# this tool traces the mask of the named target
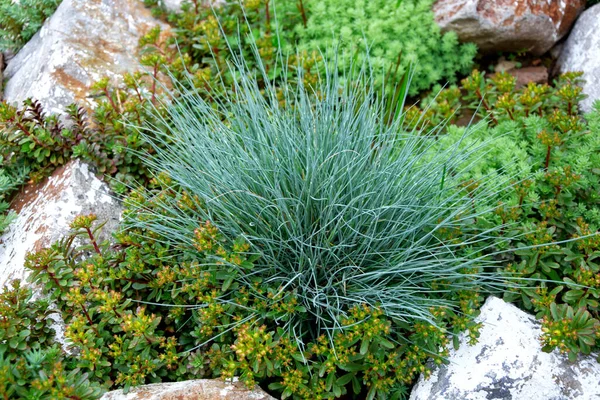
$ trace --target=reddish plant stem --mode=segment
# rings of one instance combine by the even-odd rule
[[[476,91],[477,96],[478,96],[481,101],[481,103],[485,109],[488,114],[489,114],[491,118],[494,123],[497,123],[497,121],[492,112],[491,108],[487,102],[481,92],[479,88]]]
[[[269,0],[267,0],[265,3],[266,22],[266,32],[268,36],[270,33],[270,19],[271,21],[270,15],[269,4]]]
[[[62,286],[59,282],[54,273],[51,272],[46,269],[48,268],[45,268],[47,273],[57,286],[57,287],[61,288]]]
[[[545,164],[544,169],[547,170],[549,166],[551,158],[551,151],[552,147],[548,145],[545,160]]]
[[[151,90],[152,94],[151,100],[152,104],[155,104],[156,94],[156,84],[158,73],[158,64],[156,64],[154,65],[153,74],[153,79],[152,86]]]
[[[143,99],[136,83],[135,90],[135,91],[140,102],[141,104],[143,101]]]
[[[79,304],[88,322],[96,334],[99,334],[90,317],[89,314],[83,304]]]
[[[298,0],[298,1],[297,5],[302,17],[304,28],[308,27],[307,26],[307,19],[305,9],[303,4],[303,0]]]
[[[85,228],[86,231],[92,243],[97,254],[101,255],[101,252],[99,247],[92,233],[90,228]]]
[[[44,148],[47,148],[47,146],[46,146],[35,137],[24,125],[19,122],[16,122],[17,127],[27,136],[33,140],[36,144]]]
[[[515,120],[512,112],[508,109],[507,110],[507,111],[511,120],[513,121]]]
[[[104,88],[103,91],[105,95],[109,101],[111,105],[115,111],[119,111],[119,110],[113,100],[107,88]]]

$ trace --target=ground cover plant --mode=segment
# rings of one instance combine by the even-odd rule
[[[0,52],[9,51],[16,52],[40,29],[44,21],[53,14],[56,9],[60,4],[62,0],[22,0],[17,2],[10,0],[2,0],[0,3]]]
[[[168,21],[173,27],[174,35],[165,43],[176,60],[181,54],[187,69],[195,75],[192,83],[199,89],[212,90],[218,89],[221,79],[226,83],[225,87],[231,88],[234,77],[229,70],[227,62],[233,47],[251,62],[253,58],[252,45],[257,44],[262,60],[270,74],[270,78],[275,79],[280,71],[273,63],[278,52],[284,50],[289,51],[294,48],[298,39],[293,28],[306,18],[306,10],[304,6],[304,0],[275,2],[262,0],[254,0],[225,2],[214,8],[208,4],[197,1],[184,1],[179,12],[168,12],[159,0],[144,0],[145,4],[152,9],[154,15]],[[309,79],[317,57],[316,53],[313,57],[304,57],[305,79]],[[207,96],[219,96],[219,93],[207,92]],[[291,59],[291,65],[296,65],[295,60]],[[318,49],[311,50],[318,54]]]
[[[0,397],[7,399],[17,398],[24,399],[87,399],[98,398],[102,392],[101,387],[90,383],[86,374],[68,364],[67,358],[58,344],[53,343],[55,334],[52,325],[52,320],[48,318],[49,300],[43,299],[33,300],[33,290],[17,281],[13,281],[11,287],[4,287],[0,296]]]
[[[477,109],[479,114],[488,118],[467,141],[498,136],[497,146],[473,169],[478,172],[473,177],[512,171],[527,179],[516,185],[511,199],[506,199],[497,211],[497,223],[516,222],[516,230],[531,232],[510,246],[527,246],[555,242],[564,242],[526,250],[518,250],[505,261],[505,273],[533,279],[524,289],[507,293],[504,298],[532,311],[543,321],[544,339],[547,351],[557,347],[574,360],[578,353],[588,354],[597,347],[597,339],[600,332],[598,261],[600,239],[596,232],[600,226],[599,170],[596,166],[600,161],[600,104],[596,104],[593,112],[585,116],[579,113],[577,104],[582,98],[581,73],[568,73],[557,77],[553,85],[531,83],[522,88],[515,88],[515,78],[504,72],[489,78],[477,70],[471,76],[463,80],[461,88],[450,88],[441,93],[428,110],[415,108],[409,111],[413,116],[425,114],[427,122],[434,125],[445,116],[459,117],[460,98],[467,99],[466,108]],[[443,146],[461,139],[462,128],[449,127],[446,134],[440,137]],[[539,279],[553,281],[539,283]]]
[[[477,50],[474,44],[459,44],[456,34],[452,32],[442,34],[434,19],[432,9],[433,0],[413,0],[395,1],[377,0],[373,1],[353,0],[308,0],[305,5],[309,11],[306,25],[298,25],[300,41],[297,46],[306,50],[340,48],[347,51],[338,61],[343,67],[364,59],[368,49],[370,63],[392,84],[399,82],[410,67],[413,74],[409,92],[414,95],[440,81],[455,82],[457,74],[464,74],[470,71]]]
[[[464,186],[460,174],[450,175],[475,148],[459,151],[456,145],[432,154],[433,138],[403,131],[401,118],[390,120],[382,103],[369,91],[370,85],[346,85],[341,93],[337,71],[322,77],[318,87],[305,88],[302,78],[286,87],[283,99],[266,75],[256,80],[241,67],[239,85],[220,102],[208,102],[191,91],[175,99],[162,123],[169,123],[170,139],[144,138],[154,144],[156,174],[167,166],[170,175],[157,174],[150,189],[137,190],[128,200],[127,229],[116,235],[116,245],[95,243],[94,216],[82,216],[73,222],[73,234],[51,247],[28,257],[27,267],[33,271],[32,277],[62,313],[76,355],[61,354],[66,371],[86,372],[86,386],[107,388],[203,376],[240,377],[247,385],[261,383],[283,398],[336,398],[346,394],[360,398],[402,398],[419,372],[428,374],[427,359],[443,362],[453,335],[467,328],[473,340],[477,335],[476,313],[481,285],[497,283],[482,270],[495,264],[484,253],[494,249],[479,244],[502,228],[491,225],[483,230],[474,230],[473,220],[483,221],[490,211],[473,207],[480,200],[498,196],[500,189],[476,190]],[[187,176],[189,162],[202,163],[202,176]],[[74,236],[92,238],[86,248],[74,247]],[[242,172],[226,165],[248,165]],[[81,251],[93,253],[82,261]],[[15,340],[16,348],[28,347]]]
[[[486,211],[474,208],[473,204],[498,195],[498,189],[489,191],[465,188],[459,174],[446,175],[445,170],[455,170],[463,158],[452,146],[433,155],[426,151],[435,140],[420,135],[402,134],[401,119],[384,121],[384,106],[369,93],[370,84],[341,86],[337,71],[331,71],[309,90],[301,82],[286,86],[282,103],[294,105],[282,108],[280,93],[270,84],[266,69],[261,79],[250,78],[245,63],[239,70],[240,82],[223,102],[210,103],[190,93],[179,98],[171,110],[169,122],[169,147],[156,140],[155,168],[166,168],[174,182],[185,190],[198,205],[196,214],[179,214],[179,203],[159,200],[164,210],[147,214],[141,201],[142,225],[148,227],[193,252],[204,248],[193,241],[207,234],[197,230],[195,238],[190,235],[199,221],[207,221],[226,237],[242,237],[259,256],[251,270],[238,263],[222,259],[229,272],[223,276],[223,291],[242,290],[263,298],[267,309],[276,309],[280,301],[291,298],[297,309],[279,323],[282,332],[294,338],[295,345],[304,352],[304,343],[320,338],[331,343],[339,332],[344,332],[344,322],[356,306],[381,310],[382,315],[403,324],[435,321],[433,309],[450,307],[459,298],[431,295],[448,291],[467,293],[480,285],[484,267],[494,262],[485,256],[478,243],[503,228],[491,224],[485,231],[471,231],[472,220],[485,220]],[[400,382],[392,380],[386,389],[382,375],[377,384],[369,385],[369,397],[387,395]],[[265,282],[277,289],[270,297],[256,291],[256,285]],[[249,309],[249,318],[261,318],[260,309]],[[227,308],[229,294],[216,300]],[[453,235],[461,236],[463,241],[444,241]],[[362,341],[364,353],[370,342]],[[231,324],[232,329],[244,324],[240,322]]]
[[[93,85],[92,90],[97,100],[97,106],[90,114],[82,107],[72,104],[67,107],[65,115],[52,115],[46,112],[39,101],[27,99],[21,108],[0,101],[0,153],[2,160],[0,171],[0,231],[1,233],[16,214],[8,212],[9,202],[16,192],[26,183],[36,183],[52,173],[56,168],[75,158],[79,158],[91,164],[99,174],[103,175],[117,194],[125,194],[131,184],[148,182],[150,176],[141,159],[126,149],[135,151],[150,147],[141,138],[139,130],[129,125],[129,121],[139,122],[152,120],[151,105],[156,99],[159,88],[154,79],[157,73],[137,72],[133,74],[125,74],[122,85],[110,86],[107,79],[102,79]],[[141,39],[141,45],[151,54],[142,61],[151,66],[158,62],[152,55],[151,49],[156,49],[158,31],[154,30]]]
[[[231,79],[226,62],[231,46],[238,46],[248,61],[252,63],[251,43],[256,43],[270,78],[275,79],[280,71],[274,64],[278,52],[285,51],[295,54],[297,49],[304,53],[303,78],[309,82],[315,77],[315,70],[320,67],[320,50],[329,49],[344,50],[337,61],[344,69],[353,63],[362,62],[367,51],[373,68],[382,74],[374,84],[380,85],[385,81],[392,87],[401,81],[411,67],[413,74],[409,90],[414,95],[440,81],[455,81],[457,75],[470,72],[477,49],[473,44],[459,44],[457,36],[451,32],[442,34],[433,17],[432,0],[379,1],[346,0],[316,1],[306,0],[286,1],[258,0],[239,2],[228,2],[214,9],[200,2],[185,2],[180,13],[170,13],[156,0],[145,0],[146,5],[153,7],[155,15],[162,17],[174,25],[176,34],[172,39],[198,68],[198,76],[202,79],[226,78]],[[296,66],[297,61],[294,56],[290,60],[291,69]],[[250,33],[252,40],[239,38],[247,38]],[[218,86],[207,85],[214,89]]]
[[[93,86],[100,104],[88,119],[76,105],[67,109],[72,127],[43,112],[42,105],[31,99],[23,110],[1,104],[3,170],[0,176],[0,196],[6,201],[25,180],[38,180],[72,157],[81,157],[112,179],[112,188],[123,194],[139,183],[143,184],[126,197],[125,223],[109,244],[96,242],[101,224],[94,215],[80,216],[72,224],[72,232],[54,245],[27,257],[32,282],[40,286],[42,299],[17,282],[0,295],[0,397],[93,399],[109,389],[163,381],[237,376],[250,387],[257,383],[278,397],[299,399],[362,398],[403,399],[419,373],[429,376],[431,364],[443,364],[450,346],[458,346],[457,334],[466,330],[472,343],[477,339],[478,325],[474,320],[484,295],[508,287],[505,298],[533,311],[543,320],[547,350],[557,346],[571,357],[597,349],[599,331],[598,228],[598,159],[600,107],[583,119],[575,106],[581,97],[577,74],[561,75],[554,84],[516,88],[514,78],[504,73],[489,79],[476,70],[457,87],[452,87],[399,115],[406,90],[406,61],[417,57],[399,43],[382,53],[376,40],[371,66],[393,84],[390,97],[378,97],[376,76],[347,74],[350,59],[360,66],[360,57],[340,57],[335,70],[307,47],[283,61],[278,50],[292,47],[334,21],[317,14],[336,2],[289,1],[276,8],[265,1],[232,2],[218,12],[189,1],[177,19],[151,0],[145,2],[176,26],[176,39],[165,37],[158,27],[141,39],[142,63],[151,72],[126,75],[120,87],[102,80]],[[412,14],[407,23],[427,27],[424,2],[379,3],[381,10]],[[469,62],[469,48],[459,50],[454,39],[433,33],[432,49],[442,43],[444,61],[457,57]],[[54,343],[49,313],[59,313],[66,324],[67,347]],[[458,119],[466,109],[485,119],[470,131],[444,123]],[[160,79],[169,75],[176,81],[174,104],[163,104]],[[427,87],[438,79],[423,69],[412,80]],[[382,16],[379,34],[395,29]],[[0,228],[13,218],[9,214],[0,221]],[[357,35],[346,30],[340,40]]]

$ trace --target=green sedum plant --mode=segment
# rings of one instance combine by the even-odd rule
[[[90,383],[87,374],[80,372],[62,351],[59,345],[53,342],[54,333],[53,322],[48,316],[52,311],[48,310],[49,302],[41,299],[34,299],[32,289],[21,285],[19,281],[13,281],[11,287],[4,287],[0,296],[0,397],[7,399],[17,398],[26,399],[97,399],[102,392],[99,385]]]
[[[530,279],[526,288],[509,291],[504,297],[535,313],[543,322],[543,340],[547,350],[558,348],[574,360],[579,353],[588,354],[597,348],[600,331],[598,261],[600,238],[598,231],[600,224],[600,170],[596,167],[600,161],[600,104],[596,103],[594,110],[586,116],[579,114],[577,104],[582,98],[581,73],[569,73],[559,76],[552,85],[531,83],[517,90],[514,77],[504,72],[489,78],[477,70],[462,82],[462,94],[459,88],[448,89],[435,99],[428,109],[413,108],[410,112],[413,119],[421,117],[430,124],[437,124],[445,114],[458,118],[461,98],[481,116],[487,118],[468,140],[482,141],[492,136],[500,138],[489,153],[475,162],[475,178],[484,174],[502,175],[507,171],[513,172],[518,180],[511,198],[504,199],[496,212],[498,224],[511,224],[512,230],[522,234],[520,240],[511,242],[510,247],[536,247],[518,250],[505,260],[505,274]],[[442,146],[462,140],[462,128],[448,127],[446,135],[438,136]],[[556,244],[541,246],[552,241]]]
[[[470,70],[476,51],[475,44],[459,44],[456,34],[452,32],[442,34],[434,19],[432,9],[433,0],[404,0],[400,1],[378,0],[373,1],[355,0],[311,0],[305,2],[309,17],[306,23],[298,25],[299,47],[306,50],[325,49],[345,50],[336,60],[343,69],[354,63],[363,62],[368,48],[369,64],[383,77],[377,81],[380,85],[384,77],[386,83],[393,86],[411,69],[410,95],[415,95],[420,91],[427,89],[440,80],[455,82],[457,74],[466,73]],[[331,59],[333,54],[327,54]]]
[[[21,0],[17,2],[10,0],[0,0],[0,52],[9,51],[16,52],[39,30],[45,20],[52,15],[62,0]]]
[[[229,67],[233,47],[251,63],[254,58],[254,44],[272,79],[277,79],[281,71],[275,62],[278,54],[282,51],[293,53],[297,39],[294,27],[306,19],[305,0],[290,1],[250,0],[226,2],[212,8],[211,2],[193,1],[184,1],[179,12],[167,12],[160,0],[145,0],[145,4],[150,7],[155,15],[168,21],[174,28],[175,35],[169,38],[166,43],[170,48],[169,53],[178,59],[182,56],[188,69],[194,76],[192,80],[196,88],[204,90],[206,96],[215,97],[221,94],[215,90],[224,90],[233,88],[232,80],[236,79]],[[303,66],[306,71],[303,78],[307,80],[314,79],[315,63],[320,59],[315,49],[311,49],[312,57],[303,57]],[[290,57],[290,66],[296,66],[296,57]],[[220,87],[221,80],[225,82],[225,87]]]
[[[39,101],[28,99],[24,101],[22,107],[16,107],[5,102],[0,102],[0,154],[2,158],[0,173],[0,231],[4,230],[15,216],[14,212],[7,213],[10,199],[21,186],[28,182],[38,182],[52,173],[54,169],[74,158],[80,158],[93,165],[97,171],[108,179],[113,190],[119,194],[125,194],[131,185],[148,182],[150,176],[142,161],[134,152],[151,149],[141,137],[140,132],[131,123],[152,123],[156,100],[160,95],[160,86],[157,82],[159,70],[155,67],[151,73],[140,71],[123,75],[123,83],[110,85],[108,78],[103,78],[92,85],[91,90],[97,104],[89,116],[87,110],[75,104],[67,105],[65,116],[47,114]],[[140,45],[151,57],[146,56],[141,60],[144,65],[153,67],[165,61],[152,56],[161,50],[160,30],[154,29],[140,39]]]

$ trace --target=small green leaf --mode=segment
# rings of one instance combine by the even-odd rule
[[[365,355],[367,352],[369,348],[370,340],[368,339],[363,339],[361,344],[359,352],[361,355]]]
[[[351,373],[347,373],[336,380],[336,385],[343,386],[347,385],[350,381],[351,382],[355,375],[356,374]]]

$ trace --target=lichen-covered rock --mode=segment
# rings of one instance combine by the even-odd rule
[[[53,175],[36,185],[29,185],[14,199],[12,206],[19,214],[0,238],[0,288],[13,279],[23,279],[29,274],[24,268],[25,255],[31,251],[37,251],[48,246],[65,235],[69,230],[69,225],[77,215],[95,213],[101,222],[107,222],[103,231],[105,236],[99,239],[108,238],[119,222],[122,209],[120,203],[114,198],[110,196],[108,186],[97,178],[88,168],[87,164],[75,160],[56,170]]]
[[[537,55],[543,54],[547,51],[568,32],[571,26],[585,5],[585,0],[438,0],[433,7],[436,21],[443,31],[453,31],[457,33],[460,40],[464,42],[472,42],[478,45],[479,49],[483,52],[512,51],[529,51]]]
[[[584,12],[577,21],[563,47],[558,62],[558,66],[561,72],[576,71],[583,71],[584,75],[585,83],[583,87],[583,91],[588,97],[580,103],[581,108],[587,112],[591,111],[593,102],[600,99],[600,4],[597,4]]]
[[[541,399],[564,400],[586,400],[600,398],[600,364],[591,356],[582,357],[574,364],[570,363],[566,356],[556,351],[549,353],[542,352],[539,338],[542,334],[540,326],[534,317],[495,297],[489,297],[482,308],[479,320],[483,324],[479,341],[475,346],[468,346],[463,335],[460,348],[449,355],[449,363],[434,370],[428,381],[421,377],[411,393],[410,400],[480,400],[497,399],[534,400]]]
[[[146,385],[135,388],[125,395],[122,390],[118,390],[106,393],[100,400],[276,400],[257,387],[251,390],[247,388],[239,381],[232,383],[217,379],[212,380],[194,380],[172,383],[166,383]]]
[[[93,106],[93,100],[88,98],[90,84],[105,76],[119,76],[126,72],[141,69],[138,59],[138,41],[141,36],[159,23],[143,5],[140,0],[63,0],[52,17],[47,20],[41,29],[19,52],[8,64],[5,75],[8,80],[4,94],[5,100],[11,103],[20,102],[31,96],[40,100],[47,110],[54,113],[64,111],[65,106],[75,101],[89,107]]]

